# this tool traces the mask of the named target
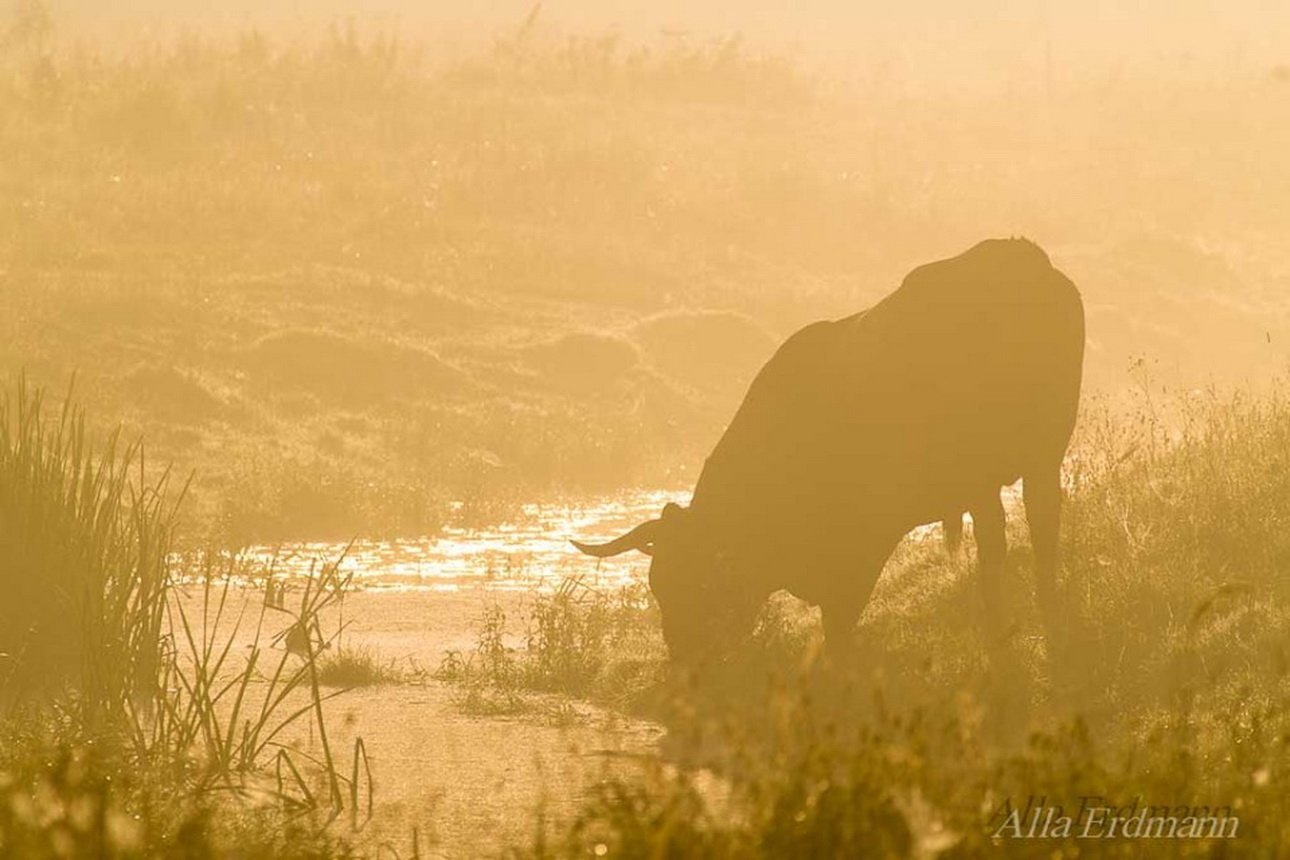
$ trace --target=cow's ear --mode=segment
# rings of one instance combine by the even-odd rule
[[[687,509],[676,503],[672,502],[665,503],[662,513],[662,520],[669,520],[680,516],[685,513]]]

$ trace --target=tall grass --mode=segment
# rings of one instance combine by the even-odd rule
[[[338,562],[305,579],[298,607],[275,656],[265,624],[273,604],[260,602],[244,659],[239,652],[247,606],[231,604],[232,580],[218,570],[206,569],[200,579],[201,597],[192,610],[179,598],[168,603],[175,649],[160,684],[162,714],[146,723],[152,730],[145,747],[182,762],[195,753],[200,769],[195,785],[198,791],[217,789],[241,793],[265,788],[254,781],[271,762],[275,772],[274,796],[304,810],[329,809],[334,816],[346,807],[343,770],[328,739],[322,704],[338,693],[323,694],[320,658],[338,634],[324,639],[318,619],[321,614],[340,601],[352,575],[340,573]],[[317,734],[322,758],[316,759],[324,785],[325,801],[307,782],[282,734],[303,720]],[[227,628],[222,624],[231,613],[237,613]]]
[[[184,584],[171,548],[181,493],[168,493],[168,471],[150,478],[139,443],[123,444],[116,433],[97,451],[90,444],[84,415],[69,398],[51,415],[42,392],[20,382],[0,403],[0,666],[0,853],[16,856],[148,856],[160,851],[224,851],[232,839],[272,856],[329,855],[347,850],[325,827],[347,809],[355,826],[371,809],[371,771],[361,738],[347,759],[329,743],[318,659],[333,638],[323,637],[318,616],[342,598],[349,581],[334,563],[299,583],[299,606],[272,605],[292,613],[293,646],[272,654],[265,601],[256,615],[234,596],[233,570],[215,553]],[[316,753],[301,744],[304,735],[315,738]]]
[[[1284,641],[1290,630],[1290,615],[1282,610],[1290,599],[1290,535],[1284,526],[1290,514],[1290,404],[1284,383],[1262,396],[1198,392],[1166,398],[1143,391],[1134,420],[1117,422],[1094,409],[1085,423],[1065,527],[1067,600],[1072,616],[1072,651],[1082,658],[1067,662],[1074,684],[1099,689],[1107,709],[1169,701],[1170,696],[1189,697],[1203,689],[1211,696],[1243,698],[1237,690],[1259,677],[1270,683],[1253,683],[1256,698],[1269,696],[1285,676]]]
[[[121,729],[120,719],[154,691],[163,660],[161,649],[168,583],[168,558],[179,495],[168,495],[169,472],[150,477],[139,443],[126,443],[115,433],[97,453],[86,440],[85,417],[68,399],[54,416],[47,415],[43,393],[22,382],[0,400],[0,647],[1,693],[9,697],[70,694],[79,721],[95,732]]]

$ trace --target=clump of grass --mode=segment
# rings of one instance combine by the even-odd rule
[[[434,676],[438,680],[459,685],[461,692],[457,704],[464,712],[480,716],[510,716],[531,710],[531,705],[520,692],[518,665],[518,659],[511,648],[506,645],[506,616],[500,606],[493,605],[486,608],[482,616],[475,649],[469,652],[452,650],[445,653]]]
[[[750,709],[767,709],[767,699],[787,684],[802,683],[820,644],[818,620],[785,595],[774,597],[765,608],[749,641],[703,677],[670,677],[655,604],[646,587],[638,585],[607,592],[588,587],[576,578],[569,578],[552,594],[538,596],[526,615],[523,637],[509,635],[506,614],[498,605],[487,608],[482,618],[475,648],[468,652],[448,651],[434,677],[461,687],[460,707],[471,714],[488,716],[543,712],[558,722],[573,719],[573,714],[553,712],[550,697],[571,698],[649,718],[669,719],[746,703]]]
[[[663,643],[657,631],[656,611],[644,588],[626,588],[608,594],[592,589],[576,578],[565,580],[553,595],[539,598],[530,612],[522,677],[525,684],[535,689],[626,705],[633,693],[656,680]]]
[[[347,689],[399,683],[404,677],[392,661],[384,660],[372,649],[364,647],[338,647],[324,653],[318,661],[318,677],[320,685]]]
[[[505,703],[507,708],[517,708],[524,692],[559,694],[623,708],[638,706],[663,677],[663,651],[652,602],[642,588],[630,588],[608,593],[589,588],[575,578],[564,581],[554,594],[538,596],[528,615],[523,649],[508,646],[505,613],[496,605],[485,611],[475,649],[471,653],[448,652],[437,674],[440,679],[459,684],[469,691],[469,702]]]

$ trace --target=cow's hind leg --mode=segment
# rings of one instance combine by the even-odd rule
[[[1056,591],[1056,580],[1061,502],[1060,465],[1029,473],[1024,476],[1023,494],[1035,562],[1035,577],[1037,602],[1050,637],[1056,632],[1054,625],[1061,619]]]
[[[1001,743],[1013,743],[1024,737],[1029,720],[1029,686],[1024,665],[1015,649],[1010,646],[1017,628],[1012,610],[1013,603],[1004,592],[1003,583],[1007,551],[1005,511],[997,489],[971,507],[978,557],[978,574],[985,606],[985,617],[981,632],[989,663],[982,694],[991,714],[988,731]]]
[[[977,547],[978,559],[978,574],[982,596],[987,614],[997,617],[1005,610],[1007,602],[1004,598],[1002,583],[1007,549],[1005,512],[997,489],[975,503],[970,510],[973,522],[973,532]]]
[[[963,529],[963,520],[961,512],[957,512],[943,520],[942,526],[944,538],[944,546],[947,554],[953,557],[957,557],[961,548]]]

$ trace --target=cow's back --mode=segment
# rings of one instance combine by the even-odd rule
[[[1060,460],[1068,442],[1077,409],[1084,340],[1083,310],[1076,287],[1050,264],[1042,249],[1025,240],[988,240],[957,257],[915,268],[896,291],[864,314],[807,327],[788,340],[762,370],[707,465],[695,494],[696,506],[709,501],[725,506],[727,516],[759,519],[791,511],[825,523],[848,507],[876,512],[910,524],[941,518],[946,511],[966,507],[973,493],[1014,480],[1039,464]]]
[[[847,404],[839,404],[840,412],[885,453],[883,462],[904,471],[909,482],[1012,482],[1034,464],[1059,459],[1067,446],[1076,415],[1082,371],[1084,324],[1082,304],[1073,283],[1052,267],[1043,251],[1026,240],[989,240],[959,256],[915,269],[895,292],[860,319],[847,335],[847,360],[854,374]]]

